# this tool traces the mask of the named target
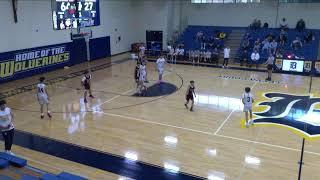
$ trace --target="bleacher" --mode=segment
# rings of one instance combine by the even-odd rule
[[[308,29],[302,32],[299,32],[295,29],[288,29],[287,32],[287,41],[283,48],[284,55],[289,54],[294,54],[294,56],[298,57],[297,59],[313,60],[317,60],[317,57],[319,45],[319,30],[308,30]],[[275,38],[277,40],[280,34],[280,29],[278,28],[261,28],[257,30],[249,29],[247,30],[246,34],[249,33],[251,38],[250,43],[250,48],[248,52],[251,54],[253,50],[253,45],[256,39],[260,38],[260,41],[263,41],[268,34],[272,34]],[[302,48],[295,50],[291,45],[292,41],[297,37],[301,38],[302,44]],[[310,31],[312,31],[314,35],[315,39],[309,43],[305,43],[304,40],[304,36]],[[260,50],[259,52],[261,57],[261,61],[259,62],[263,62],[267,59],[268,55],[268,51],[261,51],[261,49],[263,45],[260,46]],[[242,48],[239,48],[237,53],[237,57],[241,57],[242,52]],[[243,41],[245,37],[245,36],[244,36],[241,41],[241,45]],[[279,44],[278,42],[278,46],[279,48]]]
[[[58,174],[52,174],[42,170],[37,169],[27,165],[27,160],[24,159],[19,157],[10,155],[6,153],[0,153],[0,179],[3,180],[13,180],[17,179],[24,180],[73,180],[84,180],[88,179],[86,178],[66,172],[62,172]]]
[[[180,36],[178,42],[179,43],[183,43],[185,51],[192,50],[200,50],[201,48],[201,43],[198,41],[196,41],[196,36],[198,32],[202,31],[205,38],[207,39],[211,37],[212,36],[216,37],[217,33],[218,32],[222,32],[226,33],[226,38],[232,32],[232,28],[227,27],[207,26],[197,26],[191,25],[193,26],[188,26]],[[217,44],[221,47],[224,47],[224,40],[217,40],[216,38],[215,43]]]

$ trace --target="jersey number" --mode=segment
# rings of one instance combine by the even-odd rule
[[[38,88],[38,90],[40,93],[44,93],[44,89],[42,88]]]
[[[250,102],[251,100],[251,98],[249,97],[247,97],[247,102]]]

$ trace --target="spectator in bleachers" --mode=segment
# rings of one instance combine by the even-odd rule
[[[255,41],[254,46],[254,48],[252,49],[259,51],[260,49],[261,43],[259,38]]]
[[[315,40],[315,39],[314,35],[312,31],[309,31],[307,35],[304,36],[304,39],[305,43],[309,43],[314,40]]]
[[[228,62],[230,58],[230,51],[231,51],[229,47],[225,47],[224,50],[224,60],[222,68],[223,66],[223,68],[228,67]]]
[[[296,27],[296,29],[300,32],[304,31],[306,27],[305,22],[303,19],[301,19],[297,22]]]
[[[210,63],[211,63],[211,52],[209,51],[207,51],[205,55],[205,62]]]
[[[251,55],[251,61],[252,63],[250,64],[255,64],[256,66],[256,68],[258,68],[258,64],[260,59],[260,55],[257,50],[254,50]]]
[[[270,43],[270,51],[268,52],[276,52],[276,50],[278,46],[278,44],[275,39]]]
[[[250,44],[250,43],[249,39],[244,39],[242,43],[241,48],[243,50],[249,50]]]
[[[177,56],[178,60],[185,60],[184,55],[185,57],[185,51],[182,45],[180,45],[180,49],[179,47],[177,51]]]
[[[282,18],[282,22],[280,24],[280,29],[286,31],[288,30],[288,25],[285,18]]]
[[[297,50],[301,48],[302,47],[302,43],[299,37],[297,36],[296,35],[296,39],[292,41],[291,47],[295,50]]]
[[[213,49],[215,48],[215,45],[214,42],[215,44],[215,40],[214,36],[210,36],[210,39],[209,37],[207,43],[208,41],[208,49],[212,50]]]
[[[280,33],[280,35],[278,39],[279,46],[283,47],[283,45],[284,47],[287,41],[287,36],[285,35]]]
[[[262,48],[262,52],[269,51],[270,45],[269,38],[266,38],[262,43],[263,47]]]
[[[256,30],[261,28],[261,21],[257,19],[254,19],[254,20],[250,26],[252,29]]]
[[[282,49],[280,49],[276,51],[276,57],[279,58],[283,58],[283,56]]]
[[[248,55],[249,57],[248,50],[246,49],[242,51],[241,54],[240,62],[240,66],[244,66],[243,65],[245,62],[247,67],[248,65]]]
[[[171,62],[173,62],[174,54],[175,50],[173,46],[168,46],[168,51],[169,51],[167,55],[167,59],[170,59]]]
[[[269,25],[266,21],[263,26],[263,28],[268,28],[269,26]]]
[[[195,50],[194,55],[194,59],[193,63],[196,63],[194,62],[199,63],[200,59],[201,53],[199,50]]]

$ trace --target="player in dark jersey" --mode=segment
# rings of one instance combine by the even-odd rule
[[[190,86],[189,84],[186,92],[186,101],[185,106],[188,110],[188,104],[191,99],[191,104],[190,111],[193,111],[194,101],[194,97],[196,97],[195,90],[194,82],[192,79],[190,82]]]
[[[94,98],[93,94],[92,96],[91,85],[91,76],[88,71],[85,71],[84,73],[84,77],[82,79],[81,83],[84,88],[84,103],[87,103],[87,93],[89,90],[89,97]]]
[[[135,79],[136,85],[137,90],[139,86],[139,72],[140,62],[137,62],[136,66],[135,67],[134,77]]]

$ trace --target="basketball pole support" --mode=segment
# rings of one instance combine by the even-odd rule
[[[299,165],[298,180],[301,180],[302,168],[303,164],[304,164],[303,160],[304,154],[305,138],[302,139],[302,144],[300,157],[300,161],[298,163]],[[313,79],[312,72],[311,70],[310,75],[309,91],[309,105],[311,102],[310,103],[311,92],[312,85]],[[307,126],[305,123],[305,130],[307,130]]]

